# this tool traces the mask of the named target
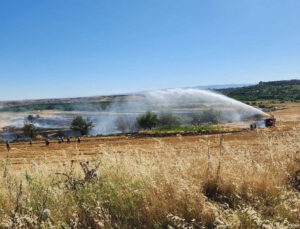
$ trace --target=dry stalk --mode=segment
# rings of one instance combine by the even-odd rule
[[[6,179],[7,188],[9,193],[10,202],[14,202],[13,201],[12,186],[11,181],[10,179]]]
[[[223,136],[221,133],[220,137],[219,148],[219,161],[217,170],[216,181],[220,180],[219,179],[221,168],[221,159],[223,155],[222,154],[222,146],[223,140]]]
[[[77,178],[74,177],[73,170],[74,172],[73,166],[73,162],[72,160],[69,173],[60,173],[58,172],[54,174],[59,175],[61,175],[66,177],[65,183],[67,188],[73,190],[77,190],[78,185],[82,186],[86,183],[90,182],[99,175],[96,172],[100,165],[100,161],[94,168],[89,168],[89,162],[80,162],[80,165],[84,173],[84,177],[83,179]]]
[[[49,198],[49,187],[47,187],[46,192],[46,196],[41,205],[41,211],[39,216],[38,219],[39,224],[41,224],[42,221],[44,216],[43,213],[46,208],[46,204]]]
[[[16,222],[17,216],[17,214],[20,208],[21,204],[21,198],[23,190],[22,181],[20,181],[19,190],[18,194],[17,195],[16,202],[16,206],[13,213],[12,219],[13,225],[12,223],[12,228],[15,228],[17,221]]]
[[[8,171],[8,164],[9,154],[9,150],[6,157],[6,159],[4,167],[3,177],[4,179],[7,175]]]
[[[294,174],[292,178],[292,182],[295,189],[300,192],[300,169],[297,169]],[[299,165],[300,165],[300,160],[299,156],[300,151],[297,151],[295,157],[290,157],[292,156],[287,155],[288,158],[295,162]]]
[[[206,176],[206,180],[209,180],[210,178],[210,141],[211,140],[207,139],[207,165]]]

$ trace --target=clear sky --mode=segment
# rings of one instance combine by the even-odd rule
[[[85,96],[110,94],[177,87],[218,84],[243,83],[254,83],[264,81],[300,78],[300,0],[205,0],[47,0],[25,0],[0,0],[0,100],[43,98]]]

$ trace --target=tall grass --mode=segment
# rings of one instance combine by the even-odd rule
[[[1,177],[0,202],[0,228],[147,228],[257,228],[262,227],[285,228],[298,228],[300,221],[300,195],[296,188],[294,175],[300,168],[299,161],[299,141],[300,133],[299,126],[288,132],[275,134],[268,132],[257,132],[256,144],[243,145],[228,143],[224,135],[221,140],[219,135],[204,138],[187,149],[177,148],[158,142],[157,146],[153,146],[154,152],[147,152],[134,149],[130,150],[126,153],[106,153],[100,154],[92,161],[87,164],[87,171],[76,162],[69,162],[52,166],[45,164],[23,166],[21,170],[15,171],[12,166],[8,166],[6,177]],[[94,168],[98,169],[87,179],[86,174]],[[178,142],[183,140],[178,136]],[[2,172],[5,164],[3,161]]]

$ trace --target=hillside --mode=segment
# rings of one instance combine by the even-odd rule
[[[0,112],[18,112],[44,110],[75,111],[97,111],[102,110],[110,106],[112,102],[116,102],[121,103],[127,100],[133,99],[131,100],[141,99],[141,94],[137,93],[136,94],[120,95],[86,97],[70,98],[66,98],[31,100],[0,102]],[[247,86],[234,84],[222,85],[217,86],[213,85],[205,87],[194,87],[201,89],[207,89],[214,90],[232,98],[242,101],[278,100],[279,101],[300,101],[300,80],[286,80],[282,81],[260,82],[259,84]]]
[[[258,84],[244,87],[236,88],[217,89],[216,91],[220,92],[225,95],[238,100],[243,101],[271,100],[290,101],[300,101],[300,80],[293,80],[274,81],[266,82],[261,82]]]

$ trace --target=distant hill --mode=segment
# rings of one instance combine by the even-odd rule
[[[217,89],[215,90],[225,95],[238,100],[243,101],[271,100],[288,101],[300,101],[300,80],[295,79],[293,80],[272,81],[268,82],[259,82],[258,84],[244,87],[236,88],[229,88]]]
[[[122,103],[129,99],[140,99],[142,92],[138,93],[135,93],[119,95],[86,97],[70,98],[45,99],[35,100],[12,101],[0,102],[0,112],[12,111],[13,112],[19,112],[43,110],[77,111],[97,111],[105,109],[110,106],[112,102]],[[188,88],[209,89],[219,92],[237,100],[244,101],[274,100],[285,101],[300,101],[300,80],[287,80],[283,81],[261,82],[255,85],[235,84],[202,86],[190,87]]]
[[[4,101],[0,101],[0,112],[7,111],[21,112],[22,111],[49,110],[62,110],[71,111],[75,110],[84,111],[88,109],[95,110],[103,109],[109,105],[111,101],[119,101],[139,98],[140,95],[148,91],[139,91],[141,92],[136,92],[124,94],[120,94],[101,96],[78,97],[72,98],[63,98],[41,99],[26,100]],[[208,89],[233,88],[247,86],[251,84],[227,84],[225,85],[209,85],[205,86],[185,87],[185,88]]]
[[[221,85],[216,84],[218,85],[213,85],[201,86],[197,86],[192,88],[203,89],[220,89],[235,88],[250,86],[252,84],[222,84],[224,85],[220,84]]]

